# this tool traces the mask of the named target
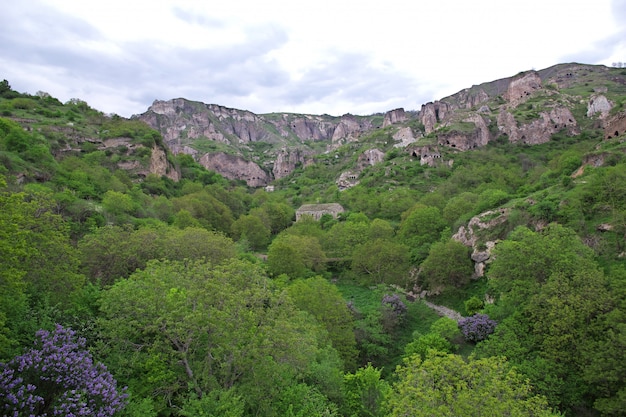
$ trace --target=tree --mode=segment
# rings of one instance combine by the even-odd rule
[[[323,325],[328,332],[332,345],[340,354],[345,364],[346,369],[354,369],[356,362],[356,342],[354,334],[354,319],[343,297],[336,286],[319,276],[306,279],[300,279],[293,282],[287,287],[287,291],[291,298],[299,309],[306,311],[315,317],[319,323]]]
[[[313,237],[284,234],[274,239],[268,249],[268,269],[271,274],[275,276],[286,274],[292,279],[305,277],[312,272],[322,272],[325,268],[326,257],[317,239]]]
[[[411,248],[411,257],[414,262],[419,262],[426,258],[430,245],[440,239],[441,233],[446,225],[444,220],[438,208],[421,204],[418,204],[410,210],[403,214],[403,219],[399,227],[398,235],[401,240]]]
[[[389,240],[377,239],[364,243],[354,248],[351,267],[362,279],[367,284],[395,284],[405,287],[409,284],[407,279],[410,266],[409,259],[409,249],[406,245]]]
[[[359,369],[354,373],[347,373],[344,377],[344,394],[345,402],[343,410],[345,416],[356,417],[371,417],[384,416],[384,410],[382,405],[390,391],[390,386],[385,380],[381,378],[381,369],[376,368],[370,364]]]
[[[403,366],[397,368],[396,373],[398,380],[388,398],[387,404],[389,417],[412,416],[482,416],[487,409],[490,415],[529,416],[555,416],[549,409],[545,398],[532,393],[530,384],[519,374],[509,366],[503,358],[497,357],[464,360],[461,356],[439,352],[431,351],[423,361],[418,354],[405,359]]]
[[[269,228],[265,225],[259,217],[251,215],[243,215],[234,222],[231,227],[231,232],[234,240],[238,241],[243,240],[247,241],[252,250],[260,250],[266,248],[270,240],[271,233]]]
[[[103,342],[99,348],[100,355],[106,355],[117,378],[128,382],[130,392],[140,398],[152,396],[163,406],[169,402],[180,406],[193,396],[199,401],[214,390],[226,391],[234,387],[242,399],[248,414],[274,415],[275,402],[283,390],[294,383],[298,376],[305,375],[312,364],[318,363],[318,352],[326,347],[320,327],[310,320],[310,316],[296,309],[289,298],[277,292],[258,266],[244,261],[231,260],[216,266],[205,261],[181,261],[150,261],[145,270],[135,272],[129,279],[119,281],[102,295],[101,309],[103,316],[101,323]]]
[[[473,264],[470,257],[470,249],[456,240],[451,239],[445,242],[436,242],[431,246],[427,257],[421,265],[419,280],[432,290],[442,289],[448,287],[460,288],[467,284],[470,280],[473,273]]]
[[[7,364],[0,364],[0,407],[5,415],[32,415],[43,416],[64,415],[68,416],[85,415],[104,417],[113,415],[124,408],[126,397],[124,390],[118,390],[116,382],[103,364],[94,362],[86,347],[85,339],[77,338],[73,331],[57,325],[53,333],[43,330],[37,332],[38,340],[34,348],[23,355],[16,357]]]

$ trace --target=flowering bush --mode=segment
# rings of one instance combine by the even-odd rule
[[[125,406],[127,395],[122,391],[118,392],[114,378],[101,363],[94,364],[90,353],[86,350],[84,338],[76,338],[73,331],[58,325],[53,333],[43,330],[36,332],[39,340],[35,342],[35,347],[25,354],[14,358],[6,364],[0,364],[0,408],[2,415],[15,417],[28,416],[64,416],[68,417],[81,416],[110,417]]]
[[[485,314],[476,314],[470,317],[466,317],[459,320],[458,324],[461,331],[467,341],[476,342],[482,341],[494,332],[497,322],[489,318],[489,316]]]
[[[387,308],[391,309],[397,316],[403,316],[407,313],[407,308],[403,301],[400,298],[398,294],[389,295],[387,293],[382,299],[382,305]]]

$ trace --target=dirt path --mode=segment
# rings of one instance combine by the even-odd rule
[[[429,307],[437,312],[440,316],[444,316],[452,319],[458,322],[462,317],[460,313],[454,310],[444,306],[434,304],[422,298],[423,303]]]

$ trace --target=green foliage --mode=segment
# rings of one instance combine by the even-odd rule
[[[428,256],[421,265],[421,269],[419,281],[432,290],[441,290],[447,287],[454,287],[459,288],[468,284],[474,271],[472,262],[470,256],[470,249],[456,240],[451,239],[447,241],[435,242],[430,248]]]
[[[399,227],[398,235],[401,240],[411,248],[411,257],[414,262],[418,263],[427,257],[430,245],[438,240],[441,233],[445,226],[445,222],[438,208],[419,204],[403,214],[403,219]]]
[[[260,250],[265,249],[270,241],[270,229],[263,223],[262,219],[254,215],[243,215],[233,222],[231,229],[232,236],[236,241],[245,240],[250,246],[251,250]]]
[[[353,249],[351,269],[360,276],[362,282],[369,285],[376,284],[393,284],[405,287],[409,287],[408,276],[408,272],[410,267],[409,260],[409,249],[406,245],[385,239],[375,239],[362,244]]]
[[[529,416],[547,416],[558,415],[550,411],[545,398],[533,394],[530,386],[520,374],[510,368],[504,359],[496,357],[481,359],[471,359],[466,362],[460,356],[433,351],[423,360],[417,355],[407,358],[402,366],[395,370],[399,380],[394,386],[386,405],[389,410],[388,416],[418,416],[447,415],[480,416],[487,410],[494,415]]]
[[[271,244],[268,249],[268,271],[274,276],[285,274],[293,279],[305,277],[315,272],[321,272],[325,270],[325,265],[326,257],[317,239],[313,237],[301,236],[285,234],[277,237]]]
[[[465,304],[465,310],[467,315],[470,316],[475,314],[481,311],[484,307],[484,302],[476,296],[472,296],[472,297],[465,301],[464,306]]]
[[[200,400],[211,392],[237,386],[237,393],[245,405],[245,414],[279,415],[276,410],[281,394],[316,361],[316,354],[323,345],[317,326],[291,304],[288,299],[273,291],[271,284],[256,265],[233,260],[221,265],[215,265],[202,261],[150,262],[145,270],[136,272],[127,280],[121,280],[102,295],[102,327],[103,337],[99,352],[109,358],[110,368],[122,382],[128,383],[130,392],[140,396],[153,396],[162,403],[186,404],[188,410],[209,405],[190,400],[193,394]],[[228,396],[225,401],[236,400]]]
[[[385,415],[382,405],[389,394],[390,390],[390,386],[381,376],[381,369],[374,368],[370,363],[365,367],[360,368],[354,373],[348,373],[344,375],[344,405],[342,410],[344,416],[357,417],[381,417]]]
[[[318,322],[324,326],[328,333],[333,346],[339,353],[345,364],[346,369],[354,369],[357,354],[355,337],[353,330],[353,317],[338,289],[323,278],[318,276],[312,278],[296,280],[287,287],[287,291],[296,306],[301,310],[306,311],[316,318]]]

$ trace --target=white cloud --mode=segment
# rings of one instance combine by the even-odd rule
[[[510,4],[492,0],[443,0],[436,2],[351,0],[303,2],[281,0],[212,2],[161,0],[110,0],[106,1],[44,0],[13,3],[4,7],[0,19],[0,63],[3,75],[15,89],[32,93],[41,89],[64,101],[78,96],[97,109],[127,116],[145,111],[153,100],[180,97],[249,110],[259,113],[278,111],[339,114],[366,114],[395,108],[418,109],[423,103],[447,96],[468,86],[508,76],[533,68],[540,69],[565,61],[608,64],[625,60],[624,33],[618,24],[625,16],[624,0],[554,0],[530,0]]]

